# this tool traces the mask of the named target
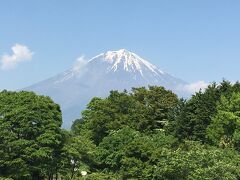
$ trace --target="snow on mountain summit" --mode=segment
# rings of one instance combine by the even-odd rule
[[[153,81],[165,75],[165,73],[149,62],[145,60],[136,54],[125,49],[121,49],[117,51],[109,51],[100,54],[94,57],[88,61],[84,61],[81,57],[78,61],[81,63],[75,65],[70,69],[60,74],[56,79],[54,83],[59,84],[57,83],[62,83],[71,79],[76,78],[78,79],[86,73],[86,72],[91,71],[91,76],[94,76],[94,74],[98,74],[99,76],[103,74],[112,74],[112,76],[118,76],[122,75],[124,76],[128,75],[128,78],[138,80],[142,78],[147,79],[145,80]]]
[[[156,75],[160,75],[165,73],[163,72],[158,69],[153,65],[147,61],[143,59],[134,53],[131,52],[125,49],[121,49],[117,51],[107,51],[106,53],[102,53],[99,55],[91,59],[89,62],[93,62],[99,60],[99,59],[107,62],[108,64],[109,62],[108,72],[111,71],[115,72],[116,71],[120,69],[118,68],[122,68],[126,71],[131,72],[138,72],[143,76],[144,76],[143,72],[144,68],[145,70],[147,69],[149,70]]]

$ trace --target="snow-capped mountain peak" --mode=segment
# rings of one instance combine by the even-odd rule
[[[121,70],[122,67],[125,71],[132,72],[138,72],[142,75],[140,76],[144,76],[144,71],[148,70],[155,74],[156,75],[160,75],[165,73],[163,72],[147,61],[143,59],[134,53],[131,52],[125,49],[121,49],[117,51],[107,51],[106,53],[102,53],[99,55],[91,59],[90,62],[92,61],[96,61],[100,59],[108,63],[109,64],[108,71],[109,72],[111,71],[116,72],[117,70]]]
[[[146,79],[155,79],[156,77],[160,77],[165,74],[164,72],[160,70],[155,66],[146,60],[145,60],[136,54],[125,49],[119,49],[121,50],[113,51],[108,51],[104,53],[102,53],[94,57],[88,61],[87,62],[84,60],[80,58],[79,59],[80,64],[77,64],[70,69],[60,74],[54,83],[59,84],[57,83],[62,83],[69,80],[73,78],[78,78],[84,74],[86,72],[91,69],[93,75],[94,74],[100,74],[103,72],[107,74],[113,73],[116,74],[121,75],[125,75],[126,73],[132,78],[136,80],[136,77],[139,76]]]

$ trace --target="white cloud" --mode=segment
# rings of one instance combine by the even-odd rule
[[[84,56],[80,56],[79,59],[78,57],[71,69],[71,73],[66,73],[62,79],[55,81],[55,83],[60,83],[64,81],[73,77],[74,76],[81,77],[87,70],[87,66],[86,66],[88,61],[86,60],[85,60]]]
[[[178,89],[183,91],[190,92],[188,93],[194,94],[194,93],[199,91],[200,89],[203,90],[207,88],[209,84],[203,81],[200,81],[196,82],[182,86],[179,86]]]
[[[1,69],[2,69],[6,70],[15,68],[19,63],[26,61],[31,61],[33,53],[30,50],[27,46],[19,44],[15,44],[11,49],[12,49],[12,55],[6,54],[1,57]]]
[[[73,70],[76,71],[80,71],[86,66],[87,62],[87,60],[83,57],[85,56],[80,56],[76,61],[73,67]]]

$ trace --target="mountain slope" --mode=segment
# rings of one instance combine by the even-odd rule
[[[122,90],[126,89],[129,90],[133,87],[138,87],[152,85],[158,85],[163,86],[168,89],[172,90],[180,96],[184,96],[183,92],[178,91],[178,87],[188,84],[187,83],[168,74],[160,70],[155,66],[133,53],[123,49],[116,51],[110,51],[101,54],[93,58],[87,62],[76,66],[56,76],[26,88],[23,90],[33,91],[39,94],[50,96],[53,100],[61,105],[63,116],[63,127],[69,128],[74,120],[80,117],[80,113],[85,107],[92,97],[96,96],[103,97],[107,96],[110,90]]]

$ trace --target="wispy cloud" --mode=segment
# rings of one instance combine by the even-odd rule
[[[78,58],[77,59],[71,69],[71,73],[67,73],[59,80],[55,81],[55,83],[60,83],[64,81],[73,77],[74,76],[81,77],[87,70],[86,66],[88,61],[85,59],[83,55]]]
[[[73,70],[78,71],[80,71],[86,66],[87,62],[87,61],[83,55],[78,58],[77,59],[73,67]]]
[[[12,55],[6,54],[1,57],[1,69],[5,70],[14,69],[19,63],[27,61],[31,61],[32,59],[33,52],[31,52],[29,48],[27,46],[19,44],[15,44],[15,45],[11,47],[12,51]]]
[[[187,93],[195,94],[193,93],[200,91],[198,90],[203,90],[207,88],[209,84],[210,83],[207,83],[203,81],[200,81],[192,83],[186,85],[180,86],[178,88],[179,90],[189,92]]]

